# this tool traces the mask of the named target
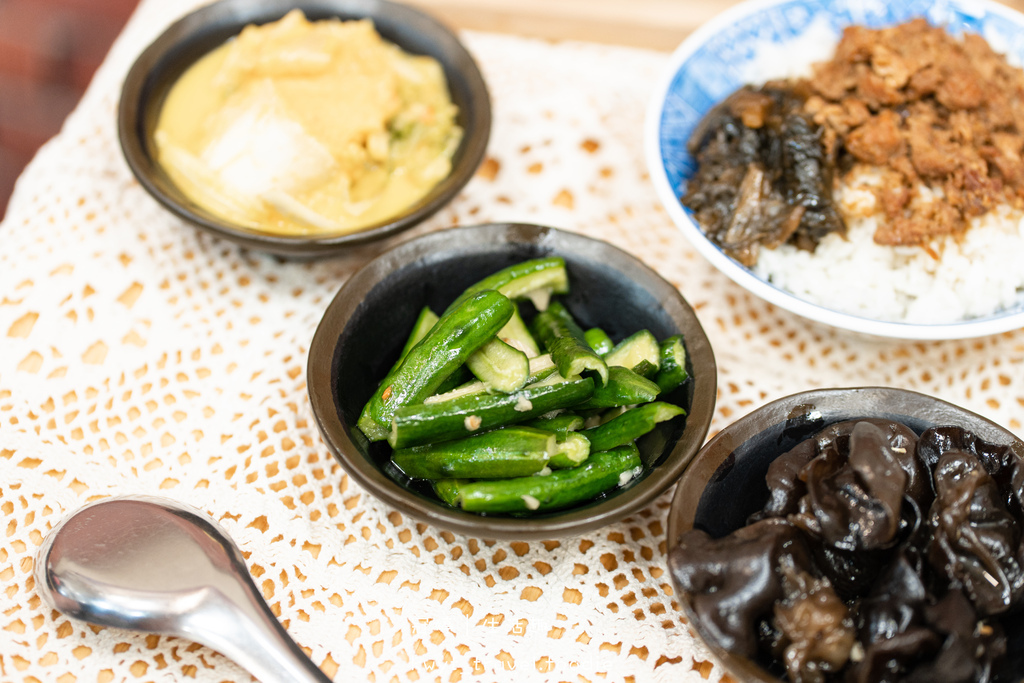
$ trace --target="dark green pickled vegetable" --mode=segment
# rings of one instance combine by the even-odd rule
[[[505,296],[492,290],[486,290],[470,297],[441,317],[422,340],[413,347],[397,367],[388,374],[362,410],[357,426],[371,442],[387,438],[395,411],[402,406],[419,403],[435,392],[445,379],[464,363],[469,356],[493,337],[511,317],[514,309],[512,302]]]
[[[627,483],[640,473],[642,466],[636,446],[631,444],[611,450],[594,453],[579,467],[554,471],[548,475],[486,481],[469,481],[458,479],[441,480],[434,483],[435,492],[447,504],[467,511],[489,513],[517,513],[556,510],[579,504]]]
[[[583,331],[560,302],[551,302],[547,309],[537,314],[531,325],[531,330],[535,337],[549,352],[561,375],[566,378],[586,373],[595,376],[595,385],[604,385],[608,380],[608,368],[603,359],[594,352],[585,340]]]
[[[529,427],[513,426],[461,439],[434,444],[395,450],[392,456],[393,463],[409,477],[424,479],[461,478],[490,479],[526,476],[540,471],[546,466],[550,458],[558,452],[554,433]]]
[[[686,413],[682,408],[665,402],[651,402],[628,410],[599,426],[581,432],[590,442],[592,449],[596,451],[609,449],[629,443],[654,429],[657,424]]]
[[[586,400],[593,394],[593,381],[589,378],[529,386],[511,394],[474,394],[448,401],[403,406],[394,412],[392,429],[387,438],[394,449],[465,437],[474,433],[523,422],[557,409],[570,407]]]

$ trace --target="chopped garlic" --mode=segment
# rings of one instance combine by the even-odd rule
[[[548,466],[546,466],[534,474],[537,476],[547,476],[551,474],[553,470]]]
[[[464,420],[464,426],[466,430],[470,431],[474,431],[480,428],[482,420],[479,416],[475,415],[469,415]]]
[[[539,509],[540,505],[540,501],[536,498],[527,494],[523,494],[521,497],[524,502],[526,506],[529,510],[535,510]]]
[[[526,412],[532,410],[533,406],[531,401],[524,396],[520,396],[517,401],[513,409],[518,412]]]
[[[624,471],[619,475],[618,485],[623,487],[642,472],[642,467],[637,467],[632,469]]]

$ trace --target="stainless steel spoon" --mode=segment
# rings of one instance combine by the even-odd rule
[[[35,569],[37,590],[53,608],[71,617],[99,625],[177,636],[206,645],[235,661],[263,683],[322,683],[330,681],[304,654],[279,623],[255,587],[240,552],[228,536],[202,512],[173,501],[154,497],[118,497],[87,505],[61,522],[45,539]]]

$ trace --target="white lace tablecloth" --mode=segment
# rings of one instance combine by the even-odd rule
[[[263,594],[288,631],[334,680],[409,681],[718,681],[723,675],[678,612],[666,567],[666,517],[671,491],[641,513],[596,533],[546,542],[492,542],[469,538],[416,522],[368,496],[344,474],[319,438],[304,387],[307,348],[323,310],[345,279],[386,244],[360,249],[345,257],[310,263],[284,262],[202,234],[163,211],[131,177],[116,142],[115,115],[121,81],[135,56],[190,4],[147,1],[140,7],[62,133],[45,147],[21,177],[0,232],[0,523],[0,681],[247,681],[249,675],[215,652],[186,641],[75,623],[43,606],[31,578],[35,554],[48,530],[78,507],[107,495],[137,493],[168,496],[208,511],[237,541]],[[809,387],[891,385],[930,393],[982,413],[1020,433],[1024,412],[1024,334],[1017,332],[966,342],[906,343],[864,338],[811,324],[751,297],[704,262],[671,225],[649,184],[642,153],[642,121],[651,90],[668,57],[662,53],[585,44],[554,44],[491,34],[463,35],[484,70],[494,101],[494,127],[486,164],[452,204],[411,234],[486,221],[533,221],[600,237],[636,254],[678,287],[696,309],[717,353],[720,392],[712,432],[767,401]]]

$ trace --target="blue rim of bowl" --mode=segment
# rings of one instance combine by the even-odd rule
[[[819,3],[806,0],[747,0],[719,14],[686,38],[672,54],[647,108],[645,121],[644,144],[646,161],[657,195],[673,222],[697,251],[717,269],[737,284],[772,304],[805,318],[838,328],[879,337],[922,341],[964,339],[1004,333],[1024,327],[1024,303],[989,316],[942,324],[920,324],[878,320],[842,312],[809,302],[761,278],[728,256],[706,237],[689,210],[682,205],[669,176],[663,152],[665,112],[666,101],[684,66],[710,39],[725,28],[762,10],[787,5],[819,5],[823,7],[853,3],[831,2]],[[954,7],[967,16],[991,14],[1018,25],[1024,30],[1024,15],[990,0],[942,0],[942,6]],[[892,8],[910,4],[893,3]]]
[[[471,179],[485,156],[492,120],[490,99],[485,80],[475,60],[453,31],[427,13],[410,6],[384,0],[219,0],[192,11],[175,21],[139,54],[124,80],[118,108],[118,136],[124,157],[134,176],[147,192],[169,211],[194,226],[256,250],[292,257],[325,256],[344,248],[382,239],[413,227],[446,206]],[[443,63],[450,90],[454,80],[464,81],[467,101],[472,103],[472,111],[460,112],[470,124],[453,160],[452,171],[422,199],[393,217],[361,230],[342,234],[289,236],[247,229],[191,208],[195,202],[179,200],[173,193],[181,194],[153,156],[145,111],[159,78],[152,75],[152,70],[168,61],[173,64],[175,53],[197,51],[193,44],[209,42],[206,33],[226,33],[213,25],[218,21],[238,28],[188,60],[188,65],[233,35],[246,24],[272,21],[297,8],[316,18],[337,16],[346,19],[386,16],[408,33],[433,36],[454,66]],[[162,68],[178,78],[182,70],[165,64]],[[380,22],[377,27],[386,39],[397,42]],[[150,106],[160,107],[167,88],[157,89],[160,100]]]

